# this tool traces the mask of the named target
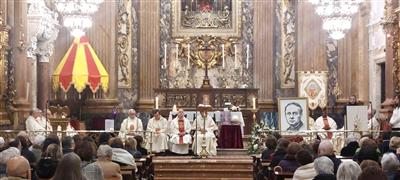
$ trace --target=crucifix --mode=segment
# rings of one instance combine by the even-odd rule
[[[214,59],[215,53],[215,49],[211,49],[209,46],[209,45],[208,41],[205,41],[203,47],[204,48],[199,49],[199,59],[204,63],[205,67],[205,74],[201,88],[212,88],[208,75],[208,71],[209,63]]]

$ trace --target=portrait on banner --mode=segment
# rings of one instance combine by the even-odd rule
[[[300,71],[302,72],[298,72],[298,96],[300,97],[304,97],[308,99],[308,106],[311,110],[315,110],[318,107],[323,108],[327,106],[328,99],[327,96],[328,91],[327,90],[327,72],[323,71],[324,72],[318,72]]]
[[[289,131],[296,132],[306,130],[308,129],[308,105],[307,98],[280,98],[278,103],[279,123],[280,130],[285,131]]]

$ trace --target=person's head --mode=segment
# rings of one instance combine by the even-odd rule
[[[97,151],[97,157],[102,160],[110,160],[112,159],[113,151],[112,153],[112,148],[108,145],[100,145]]]
[[[80,165],[81,161],[78,155],[74,153],[69,153],[65,155],[64,155],[58,165],[55,173],[52,179],[53,180],[86,180],[86,179],[82,174]]]
[[[160,110],[158,109],[157,109],[153,110],[153,112],[154,118],[158,120],[159,118],[160,120],[161,115],[160,114]]]
[[[385,153],[382,157],[381,162],[382,166],[382,170],[385,172],[396,172],[398,169],[400,165],[400,163],[397,157],[394,153]]]
[[[398,95],[395,95],[394,100],[395,106],[400,106],[400,94],[396,94]]]
[[[7,174],[8,176],[17,177],[27,178],[29,177],[30,169],[30,165],[27,159],[22,156],[17,156],[12,158],[7,161]]]
[[[284,150],[286,152],[288,147],[290,143],[290,141],[285,138],[280,138],[278,141],[277,145],[276,150]]]
[[[67,149],[74,150],[75,148],[75,144],[73,138],[69,136],[67,136],[63,138],[62,143],[62,147],[63,149]]]
[[[35,118],[37,118],[42,116],[42,111],[41,110],[37,108],[33,108],[31,112],[31,115]]]
[[[389,148],[395,150],[398,148],[400,148],[400,137],[397,136],[393,136],[390,140],[389,144]]]
[[[144,140],[142,136],[134,136],[134,138],[135,138],[137,143],[137,147],[142,147],[142,144]]]
[[[318,155],[319,149],[318,151],[319,147],[319,146],[321,142],[319,139],[314,139],[312,143],[312,149],[314,153],[314,154]]]
[[[108,144],[110,139],[112,138],[110,137],[112,137],[110,133],[106,132],[102,132],[101,134],[100,132],[99,139],[99,145]]]
[[[9,147],[14,147],[20,149],[21,149],[21,143],[19,139],[17,138],[9,142]]]
[[[73,139],[76,147],[77,146],[82,142],[82,139],[80,135],[78,134],[77,134],[73,136]]]
[[[129,109],[128,112],[128,116],[131,118],[135,118],[136,117],[136,113],[135,109]]]
[[[301,118],[302,116],[303,110],[300,104],[296,103],[297,102],[293,102],[288,104],[285,106],[285,115],[287,122],[290,126],[294,126],[301,122]]]
[[[290,159],[294,160],[295,158],[296,153],[302,149],[299,143],[295,142],[291,142],[288,147],[287,150],[286,158],[289,159]]]
[[[358,178],[358,180],[387,180],[387,176],[385,174],[382,170],[383,169],[373,166],[369,167],[364,168]]]
[[[376,150],[378,147],[377,143],[373,140],[374,139],[369,138],[365,140],[361,143],[361,144],[360,148],[363,149],[371,149]]]
[[[317,174],[334,174],[334,162],[333,164],[332,160],[325,156],[323,156],[316,158],[314,161],[314,169],[315,169]]]
[[[368,167],[374,166],[378,168],[380,168],[380,166],[376,161],[370,160],[365,160],[360,163],[360,168],[363,170]]]
[[[130,137],[126,139],[125,144],[125,149],[129,151],[136,151],[137,149],[137,142],[135,138],[132,138]]]
[[[112,138],[110,144],[111,147],[114,148],[119,148],[123,149],[124,147],[123,143],[121,139],[122,138]]]
[[[301,165],[302,165],[302,166],[313,162],[313,158],[310,152],[306,150],[303,149],[303,150],[298,151],[295,156],[296,161]]]
[[[340,180],[357,180],[358,176],[360,175],[362,170],[361,169],[359,165],[356,162],[352,161],[343,161],[338,168],[337,173],[337,179]]]
[[[266,148],[268,148],[270,150],[274,150],[276,148],[277,144],[277,140],[274,136],[270,135],[269,134],[266,138],[265,144]]]
[[[332,142],[328,140],[322,140],[320,144],[319,143],[318,154],[321,156],[329,156],[334,154],[334,151]]]
[[[95,149],[93,147],[92,143],[88,141],[83,141],[77,146],[76,147],[74,151],[80,158],[83,161],[89,162],[92,161],[95,155]]]
[[[28,142],[29,145],[29,136],[27,132],[25,131],[18,131],[20,132],[16,135],[19,136],[24,137]]]
[[[25,137],[21,136],[17,136],[17,138],[20,142],[22,150],[23,149],[28,149],[30,145],[29,145],[28,141]]]
[[[46,151],[47,147],[51,144],[54,144],[59,145],[60,143],[60,141],[57,135],[55,134],[51,134],[44,140],[43,145],[43,151]]]
[[[44,152],[42,156],[45,157],[50,158],[56,160],[60,160],[62,157],[62,153],[60,149],[59,145],[55,144],[50,144]]]
[[[181,107],[178,111],[178,115],[177,113],[178,119],[183,119],[184,117],[184,111]]]
[[[352,105],[356,105],[357,103],[357,99],[355,95],[351,95],[349,98],[349,104]]]

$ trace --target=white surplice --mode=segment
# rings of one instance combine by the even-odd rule
[[[142,132],[134,132],[137,131],[143,131],[143,125],[141,119],[140,119],[136,117],[132,119],[133,118],[127,117],[129,118],[124,119],[122,123],[121,124],[119,135],[120,138],[124,140],[125,140],[126,136],[130,134],[128,133],[132,133],[137,134],[143,136]],[[132,126],[130,125],[133,125],[133,129],[129,128]]]
[[[168,121],[163,117],[161,115],[159,120],[155,119],[154,117],[149,120],[147,127],[147,131],[151,131],[153,135],[148,134],[147,137],[147,142],[146,147],[149,151],[156,152],[156,153],[163,152],[167,149],[168,149],[168,137],[166,134],[167,127]],[[156,133],[156,128],[160,129],[158,132],[160,133]],[[152,144],[150,148],[150,143],[152,139]]]
[[[50,132],[52,131],[52,127],[49,121],[46,121],[45,117],[40,117],[34,118],[33,116],[29,116],[25,122],[26,126],[26,129],[29,135],[29,139],[33,142],[36,136],[40,135],[46,137],[46,132],[44,131],[48,131]]]
[[[208,115],[205,121],[199,114],[196,119],[193,123],[192,128],[194,131],[196,128],[196,123],[197,125],[197,130],[194,136],[195,138],[192,148],[195,153],[199,155],[202,149],[202,145],[204,140],[206,145],[206,150],[209,156],[210,155],[216,155],[217,153],[216,149],[217,145],[217,140],[214,131],[219,129],[215,123],[214,123],[213,119],[209,116]],[[201,129],[205,129],[204,133],[201,132]]]
[[[182,119],[180,123],[179,122],[178,117],[174,119],[173,119],[169,126],[171,138],[170,141],[172,144],[171,151],[178,154],[186,154],[188,153],[189,145],[192,141],[192,137],[190,136],[191,126],[189,120],[185,118]],[[185,133],[182,137],[180,133]],[[180,124],[181,124],[182,127],[180,129]]]

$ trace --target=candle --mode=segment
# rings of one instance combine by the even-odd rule
[[[189,70],[190,66],[190,44],[188,44],[188,53],[187,57],[188,55],[187,60],[187,67]]]
[[[234,68],[237,69],[237,56],[236,58],[237,51],[236,44],[234,44]]]
[[[222,44],[222,66],[224,69],[225,65],[225,60],[224,55],[225,57],[224,50],[224,44]]]
[[[167,61],[166,63],[167,57],[167,45],[168,44],[164,43],[164,68],[166,68],[166,66],[167,64],[166,65]]]
[[[180,60],[179,59],[178,54],[179,56],[179,46],[180,45],[176,44],[176,61]]]
[[[155,109],[159,109],[159,103],[158,100],[159,102],[159,97],[156,97],[155,100]]]
[[[246,55],[246,69],[250,68],[249,67],[249,52],[250,54],[249,48],[249,44],[247,44]]]
[[[253,97],[253,108],[255,111],[256,107],[256,99],[257,98]]]
[[[26,98],[28,101],[29,98],[29,94],[30,84],[28,81],[26,84]]]

